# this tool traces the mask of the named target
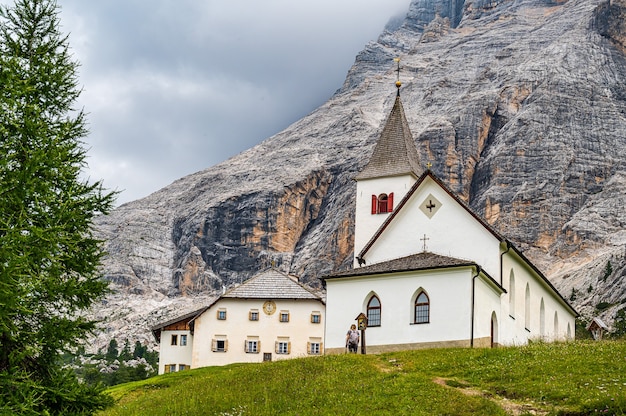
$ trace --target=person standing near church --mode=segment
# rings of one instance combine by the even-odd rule
[[[356,353],[358,349],[359,339],[360,341],[360,336],[359,332],[356,328],[356,324],[352,324],[346,335],[346,345],[350,353]]]

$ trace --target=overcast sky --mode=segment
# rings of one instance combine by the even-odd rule
[[[144,197],[183,176],[210,167],[266,139],[312,111],[328,99],[341,85],[358,52],[371,40],[376,40],[390,18],[408,11],[410,0],[57,0],[61,10],[62,31],[70,34],[70,45],[80,65],[79,78],[84,90],[79,103],[88,114],[90,133],[87,137],[89,176],[92,180],[103,180],[105,188],[119,191],[118,204]],[[11,0],[0,0],[3,4],[11,4]]]

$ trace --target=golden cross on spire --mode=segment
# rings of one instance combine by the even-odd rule
[[[426,166],[428,170],[430,170],[432,166],[432,163],[431,162],[427,162]]]
[[[399,90],[402,84],[401,85],[400,76],[400,58],[398,57],[396,58],[394,58],[394,60],[397,64],[397,70],[396,68],[397,75],[396,86],[398,90],[398,96],[399,94]]]

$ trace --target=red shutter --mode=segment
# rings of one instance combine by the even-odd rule
[[[372,195],[371,208],[371,214],[377,214],[378,204],[378,199],[376,195]]]
[[[394,194],[392,193],[391,192],[388,196],[388,201],[387,212],[392,212],[393,210],[393,200]]]

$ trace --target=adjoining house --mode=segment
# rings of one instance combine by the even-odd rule
[[[296,278],[271,268],[261,272],[242,284],[228,291],[207,307],[152,328],[155,338],[160,342],[159,374],[170,371],[241,362],[259,362],[322,354],[324,350],[323,340],[325,315],[325,306],[322,298],[299,283]],[[180,344],[184,336],[186,345]]]
[[[353,269],[332,274],[323,278],[326,288],[326,353],[336,353],[344,351],[346,331],[361,312],[369,318],[366,333],[367,352],[373,352],[446,346],[484,346],[525,344],[533,338],[548,341],[573,339],[577,313],[539,270],[515,246],[475,213],[430,170],[430,163],[423,168],[407,122],[399,93],[369,162],[356,177],[355,248]]]

